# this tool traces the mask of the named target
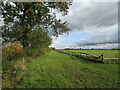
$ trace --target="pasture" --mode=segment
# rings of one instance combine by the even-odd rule
[[[104,55],[104,58],[120,58],[119,51],[120,53],[120,50],[66,50],[64,51],[73,52],[79,52],[88,53],[89,54],[98,56],[102,54]]]
[[[27,65],[24,72],[25,72],[24,76],[23,77],[20,81],[16,87],[17,88],[118,88],[118,64],[107,64],[97,63],[85,60],[84,59],[73,56],[58,52],[59,51],[52,51],[41,57],[35,58],[30,58],[31,60],[31,62],[25,64]]]

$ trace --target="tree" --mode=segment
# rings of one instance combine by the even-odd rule
[[[60,34],[65,33],[69,33],[67,32],[71,30],[68,27],[68,22],[63,22],[59,19],[56,19],[56,16],[54,12],[56,10],[62,12],[63,15],[67,15],[69,7],[70,6],[72,2],[70,1],[66,2],[13,2],[12,1],[13,5],[10,4],[10,2],[2,3],[1,7],[1,11],[2,17],[4,21],[4,26],[1,27],[2,31],[3,43],[5,42],[9,42],[20,41],[24,48],[25,47],[30,45],[30,44],[32,45],[30,41],[29,41],[31,37],[29,36],[32,35],[34,34],[32,33],[36,33],[36,28],[44,31],[45,33],[52,32],[53,35],[57,37]],[[38,40],[37,38],[36,40]],[[34,38],[35,40],[35,37]]]
[[[51,45],[52,39],[48,36],[46,32],[45,32],[41,29],[37,28],[39,29],[36,28],[32,33],[30,33],[28,37],[29,37],[28,42],[29,40],[29,45],[30,43],[31,47],[35,48],[44,47],[49,47],[47,46]]]

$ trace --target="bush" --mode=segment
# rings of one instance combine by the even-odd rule
[[[34,48],[36,47],[32,48],[34,47],[27,47],[25,50],[25,54],[26,56],[35,57],[44,55],[45,53],[51,50],[50,48],[46,47],[40,47]]]
[[[23,48],[19,42],[15,42],[11,44],[9,45],[8,45],[2,49],[2,82],[3,82],[2,86],[3,88],[7,88],[14,87],[20,79],[22,77],[25,65],[24,62],[24,57],[23,59],[24,53]]]
[[[23,48],[19,42],[14,42],[16,43],[13,43],[9,45],[8,46],[3,48],[2,51],[2,57],[10,60],[17,60],[19,58],[23,57],[24,54],[23,49]]]
[[[25,64],[22,58],[18,60],[12,61],[14,60],[11,61],[7,59],[3,58],[2,61],[2,87],[5,88],[13,88],[19,81],[22,77],[24,73]]]

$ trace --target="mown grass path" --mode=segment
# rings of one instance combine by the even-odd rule
[[[26,68],[25,69],[25,73],[22,80],[20,81],[16,87],[19,88],[70,88],[68,87],[75,88],[90,88],[88,87],[95,88],[105,88],[118,87],[118,68],[117,64],[106,64],[96,63],[84,60],[81,59],[76,57],[64,54],[57,51],[52,51],[43,56],[35,59],[32,59],[32,62],[27,64]]]

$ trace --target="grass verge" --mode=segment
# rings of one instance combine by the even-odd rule
[[[30,63],[28,63],[25,69],[25,73],[23,78],[22,79],[18,84],[16,87],[17,88],[118,88],[118,65],[116,64],[106,64],[96,63],[84,60],[83,59],[68,55],[61,53],[60,53],[57,51],[51,51],[45,55],[32,60]]]

